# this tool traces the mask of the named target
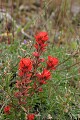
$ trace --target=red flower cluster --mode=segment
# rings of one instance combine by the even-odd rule
[[[29,92],[30,88],[31,88],[29,84],[31,83],[31,75],[32,75],[31,71],[33,66],[32,67],[32,62],[30,58],[23,58],[20,60],[19,67],[19,75],[21,78],[21,80],[17,80],[16,83],[16,87],[18,90],[18,91],[14,93],[16,94],[14,94],[17,99],[18,97],[19,103],[20,104],[26,104],[25,100],[27,99],[24,97],[28,97],[30,95]]]
[[[32,70],[32,60],[31,62],[30,58],[23,58],[20,60],[19,67],[19,76],[23,77],[21,76],[23,76],[28,72]]]
[[[47,32],[42,32],[38,33],[35,37],[36,41],[38,44],[42,44],[48,40],[48,36]]]
[[[37,74],[37,75],[39,82],[41,85],[46,84],[46,80],[49,80],[51,78],[51,74],[49,70],[45,69],[44,69],[42,73]]]
[[[33,114],[28,114],[27,117],[28,120],[34,120],[35,119],[35,115]]]
[[[10,114],[10,109],[12,108],[8,105],[9,106],[5,106],[4,109],[4,113],[9,114]]]
[[[47,44],[44,43],[49,39],[48,36],[47,32],[41,32],[39,33],[35,36],[36,42],[35,47],[37,50],[38,51],[39,50],[44,51],[44,50],[47,45]]]
[[[59,63],[58,59],[51,56],[48,56],[47,67],[47,69],[55,70],[57,65],[58,65],[58,61]]]

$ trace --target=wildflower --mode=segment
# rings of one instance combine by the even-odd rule
[[[44,51],[46,46],[48,45],[44,43],[49,39],[48,36],[47,32],[41,32],[39,33],[36,35],[35,34],[36,44],[34,46],[38,52],[38,50]]]
[[[11,109],[9,105],[7,106],[5,106],[4,109],[4,113],[9,114],[10,113],[10,109]]]
[[[42,32],[38,33],[35,37],[37,43],[40,44],[41,44],[47,41],[48,40],[48,36],[47,32]]]
[[[19,75],[22,76],[27,72],[31,71],[32,69],[32,60],[31,62],[30,58],[23,58],[20,60],[19,67]]]
[[[50,70],[55,69],[55,68],[58,64],[58,59],[56,58],[51,57],[53,56],[48,56],[47,65],[48,66],[44,69],[43,68],[43,63],[42,65],[40,64],[46,60],[43,58],[41,58],[41,56],[45,49],[46,48],[48,39],[49,39],[48,36],[47,32],[41,32],[35,35],[36,42],[34,46],[35,47],[35,51],[32,53],[33,57],[33,59],[27,58],[21,58],[21,59],[19,63],[19,73],[20,79],[16,81],[16,86],[17,90],[14,94],[14,96],[18,99],[18,103],[21,105],[23,104],[27,104],[27,106],[29,105],[30,101],[28,101],[28,97],[29,98],[33,96],[34,97],[33,95],[43,91],[42,85],[46,84],[47,82],[51,77],[51,75]],[[31,113],[27,115],[27,120],[34,120],[35,118],[35,114]],[[43,69],[43,70],[41,73],[37,73],[39,72],[37,71],[41,69]],[[32,109],[33,106],[29,106],[29,109]],[[23,42],[26,43],[26,41]],[[40,66],[40,69],[38,69],[39,68]]]
[[[42,84],[46,84],[46,80],[50,79],[51,78],[51,74],[49,70],[45,69],[44,69],[42,73],[37,74],[38,80],[39,78],[39,83]]]
[[[26,42],[28,41],[24,39],[24,44],[28,43]]]
[[[51,75],[49,70],[46,69],[45,68],[41,74],[38,74],[39,79],[46,80],[50,79]]]
[[[54,57],[50,56],[48,56],[47,67],[47,69],[51,69],[51,70],[55,69],[55,68],[58,64],[58,59]]]
[[[33,114],[28,114],[27,117],[28,120],[34,120],[35,119],[35,115]]]

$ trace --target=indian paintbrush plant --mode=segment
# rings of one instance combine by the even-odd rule
[[[35,50],[32,54],[31,56],[33,57],[21,58],[18,66],[18,80],[16,80],[14,96],[15,100],[16,98],[17,104],[17,106],[16,105],[11,105],[9,106],[10,105],[5,106],[4,111],[4,113],[10,115],[10,111],[12,108],[13,107],[14,109],[14,111],[17,107],[18,106],[20,110],[21,108],[23,112],[24,111],[26,115],[26,120],[34,120],[36,116],[37,117],[38,117],[37,114],[41,112],[39,110],[35,111],[34,112],[34,108],[36,109],[40,108],[39,107],[39,105],[37,105],[37,108],[36,108],[32,105],[33,101],[33,98],[35,98],[35,96],[39,96],[40,93],[44,93],[44,88],[43,86],[49,83],[47,82],[50,81],[51,83],[51,72],[54,70],[56,70],[56,66],[57,66],[59,62],[58,58],[54,57],[49,55],[47,60],[45,60],[42,56],[42,55],[46,50],[46,46],[47,48],[49,38],[47,32],[39,32],[39,34],[38,32],[36,36],[35,34],[35,45],[34,43]],[[42,64],[44,61],[44,67]],[[37,99],[38,103],[40,102]],[[37,101],[36,103],[33,105],[36,105]],[[15,108],[14,106],[15,106],[16,106]]]

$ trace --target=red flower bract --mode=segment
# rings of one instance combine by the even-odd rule
[[[50,56],[48,56],[47,67],[47,69],[52,69],[50,70],[56,69],[54,68],[58,65],[58,61],[59,62],[57,58]]]
[[[49,70],[46,69],[45,68],[41,74],[41,79],[47,80],[51,78],[51,74]]]
[[[39,52],[43,52],[45,49],[47,45],[45,42],[49,39],[47,32],[39,32],[36,36],[35,34],[36,44],[34,45],[37,51]]]
[[[22,97],[22,93],[18,91],[19,92],[15,92],[14,96],[17,98],[21,98]]]
[[[37,52],[33,52],[33,56],[38,57],[39,57],[39,53]]]
[[[35,115],[33,114],[28,114],[27,116],[27,120],[34,120],[35,119]]]
[[[41,80],[39,81],[40,85],[46,84],[46,81],[45,80]]]
[[[20,60],[19,67],[19,75],[22,76],[27,72],[31,71],[32,69],[32,62],[30,58],[23,58]]]
[[[5,106],[4,109],[4,113],[9,114],[10,112],[10,106],[8,105],[9,106]]]
[[[49,39],[48,36],[47,32],[42,32],[38,33],[35,37],[36,41],[38,44],[42,44],[48,40]]]
[[[38,80],[39,78],[39,83],[42,84],[46,84],[46,82],[45,81],[50,79],[51,78],[51,74],[49,70],[45,69],[44,69],[42,73],[37,74]]]

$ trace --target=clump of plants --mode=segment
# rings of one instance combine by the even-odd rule
[[[10,96],[9,95],[10,99],[4,107],[3,111],[5,115],[6,118],[10,118],[12,115],[14,120],[16,116],[16,118],[17,120],[20,119],[25,120],[29,120],[40,119],[42,109],[46,110],[46,105],[44,103],[46,102],[41,102],[44,96],[44,94],[45,86],[48,85],[49,82],[51,82],[52,74],[51,76],[52,71],[55,71],[57,66],[59,62],[58,58],[54,57],[50,55],[49,55],[47,60],[42,57],[42,55],[46,50],[47,45],[48,47],[48,42],[49,38],[47,32],[40,32],[39,34],[38,32],[36,36],[35,34],[35,41],[36,41],[34,45],[35,49],[31,56],[26,58],[21,58],[18,67],[18,76],[15,84],[15,88],[13,92],[11,93],[14,95]]]

